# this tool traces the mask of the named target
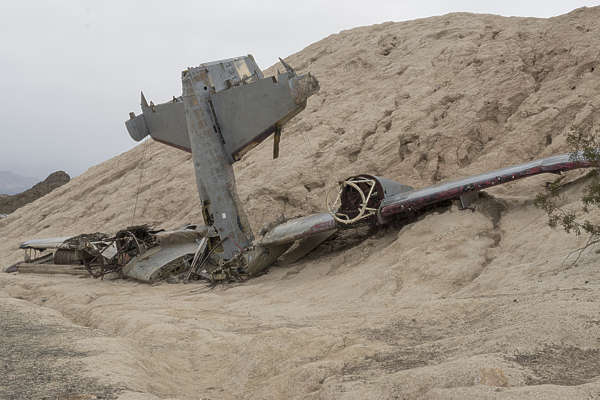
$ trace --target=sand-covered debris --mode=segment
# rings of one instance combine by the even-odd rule
[[[470,212],[453,208],[437,210],[404,227],[386,229],[343,251],[318,250],[319,254],[291,266],[273,268],[269,274],[240,285],[210,289],[193,285],[145,285],[122,281],[1,275],[0,291],[59,311],[75,323],[101,330],[104,335],[76,342],[82,348],[95,350],[88,373],[131,391],[124,396],[142,395],[184,399],[394,399],[552,399],[600,397],[600,274],[595,253],[586,253],[576,267],[563,260],[581,242],[547,226],[543,213],[532,206],[533,199],[550,177],[541,176],[495,188]],[[579,9],[559,17],[547,19],[515,18],[461,13],[400,23],[388,23],[342,31],[285,59],[301,72],[309,71],[319,78],[322,91],[309,99],[307,108],[283,130],[280,159],[272,160],[269,140],[235,165],[239,190],[255,232],[276,218],[324,210],[325,190],[341,178],[360,173],[380,175],[417,187],[566,151],[565,135],[572,129],[592,131],[600,126],[600,7]],[[52,193],[0,220],[0,260],[6,265],[18,259],[17,243],[30,238],[116,230],[133,222],[172,227],[201,220],[190,155],[150,141],[93,168]],[[574,182],[564,190],[564,204],[575,206],[586,180],[575,172],[566,179]],[[135,198],[139,192],[136,213],[132,218]]]

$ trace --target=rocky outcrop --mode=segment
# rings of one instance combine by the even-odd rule
[[[10,171],[0,171],[0,199],[5,195],[12,195],[20,193],[30,188],[39,181],[39,178],[35,178],[21,175]]]
[[[45,180],[35,185],[31,188],[21,193],[14,195],[4,195],[0,196],[0,215],[5,214],[9,214],[17,209],[38,199],[70,181],[70,177],[65,171],[56,171],[48,176]]]

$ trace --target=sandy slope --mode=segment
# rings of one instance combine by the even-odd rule
[[[122,281],[104,282],[66,277],[0,276],[0,292],[57,310],[74,323],[102,330],[104,335],[74,341],[73,347],[95,352],[86,358],[91,375],[132,390],[122,398],[143,398],[278,399],[393,399],[503,398],[526,399],[600,398],[600,278],[594,253],[587,254],[574,268],[563,260],[578,240],[547,227],[542,214],[531,202],[548,177],[538,177],[493,189],[474,211],[438,210],[401,229],[389,228],[344,251],[318,250],[321,254],[241,285],[208,289],[198,285],[145,285]],[[360,172],[378,174],[417,186],[566,151],[565,138],[568,129],[597,129],[600,125],[600,8],[587,8],[553,19],[530,19],[461,14],[358,28],[325,38],[287,59],[291,64],[320,78],[322,90],[284,132],[280,160],[270,160],[270,143],[265,143],[236,166],[239,188],[255,231],[280,215],[292,216],[323,209],[325,189],[338,179]],[[113,231],[131,222],[137,183],[141,182],[135,221],[170,227],[201,219],[189,155],[151,141],[95,167],[49,195],[0,220],[0,254],[3,265],[18,259],[17,245],[22,239],[96,231]],[[565,202],[574,205],[583,183],[579,180],[565,189]]]

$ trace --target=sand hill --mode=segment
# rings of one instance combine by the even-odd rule
[[[320,250],[320,257],[311,257],[289,267],[274,267],[269,274],[240,285],[210,289],[197,285],[146,285],[123,281],[105,282],[65,277],[0,276],[0,295],[17,308],[40,306],[55,319],[90,329],[90,337],[73,341],[72,347],[85,352],[86,373],[104,383],[127,389],[121,398],[238,399],[535,399],[593,398],[600,395],[600,275],[596,254],[587,252],[576,267],[563,260],[582,241],[547,226],[543,213],[532,206],[534,197],[552,177],[541,176],[495,188],[473,211],[437,210],[400,229],[387,229],[343,251]],[[595,130],[600,126],[600,7],[582,9],[551,19],[516,18],[460,13],[406,22],[361,27],[330,36],[285,59],[301,72],[309,71],[319,78],[321,90],[283,132],[280,159],[272,160],[269,140],[235,165],[239,189],[255,232],[281,215],[289,217],[324,210],[325,190],[337,180],[360,172],[381,175],[417,187],[567,151],[565,136],[570,129]],[[0,220],[0,259],[5,266],[18,259],[17,244],[24,239],[100,231],[114,231],[133,222],[169,227],[202,220],[189,155],[152,141],[94,167],[41,199]],[[578,172],[567,175],[571,183],[564,191],[564,204],[575,206],[585,178]]]

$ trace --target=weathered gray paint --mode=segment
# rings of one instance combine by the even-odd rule
[[[569,154],[564,154],[530,162],[422,189],[407,190],[406,186],[378,177],[374,177],[383,188],[386,195],[379,207],[378,223],[384,223],[390,220],[382,218],[382,212],[388,208],[387,217],[399,213],[417,210],[421,207],[450,199],[460,199],[463,206],[467,206],[476,198],[479,191],[485,188],[530,176],[543,173],[557,173],[574,169],[595,167],[598,163],[587,160],[580,154],[575,157]],[[331,214],[321,213],[291,220],[277,226],[270,231],[254,246],[247,246],[241,254],[247,272],[251,277],[263,271],[280,257],[286,263],[303,256],[336,231],[339,228]],[[213,228],[200,226],[197,231],[183,230],[179,232],[158,232],[159,246],[132,260],[124,269],[125,275],[150,282],[170,268],[170,263],[185,254],[194,254],[197,250],[199,238],[215,234],[210,232]],[[60,248],[68,237],[32,240],[22,243],[20,247],[26,249]],[[17,267],[11,266],[5,272],[15,272]],[[293,242],[298,242],[294,248]]]
[[[310,75],[297,76],[292,72],[287,72],[274,77],[262,79],[262,73],[249,76],[239,74],[251,68],[251,62],[243,63],[244,68],[234,68],[232,63],[223,65],[218,62],[200,65],[196,70],[203,70],[206,75],[204,87],[209,96],[208,100],[212,115],[211,124],[222,140],[227,158],[232,164],[248,151],[282,126],[294,116],[305,108],[307,98],[318,90],[318,82]],[[132,113],[132,117],[125,123],[131,137],[138,142],[148,135],[158,141],[186,151],[191,151],[191,147],[185,119],[184,105],[181,96],[169,102],[156,105],[148,105],[142,93],[141,109],[143,114],[136,116]]]
[[[136,141],[140,141],[150,134],[150,131],[146,123],[146,120],[144,114],[136,116],[135,117],[135,113],[131,112],[129,120],[125,122],[126,127],[131,137]],[[143,92],[142,97],[143,99]]]
[[[253,239],[253,235],[237,194],[234,174],[232,166],[225,155],[223,144],[215,131],[210,108],[208,102],[209,91],[206,70],[199,67],[189,69],[182,74],[182,81],[185,112],[199,193],[204,204],[208,201],[208,209],[213,221],[214,226],[223,242],[224,251],[223,256],[226,260],[230,259],[250,245]]]
[[[388,197],[396,194],[408,192],[414,190],[414,188],[410,186],[403,184],[397,182],[390,179],[385,178],[377,176],[363,175],[371,177],[376,180],[378,191],[380,187],[384,194],[384,197]]]
[[[124,275],[134,279],[146,282],[153,282],[171,270],[180,266],[180,260],[183,256],[195,253],[199,245],[205,237],[206,231],[201,230],[181,229],[183,230],[166,231],[155,233],[157,246],[153,247],[133,258],[122,269]]]
[[[289,249],[279,257],[278,262],[282,265],[289,265],[299,260],[308,254],[322,243],[333,235],[337,231],[333,230],[312,234],[312,235],[299,240]]]
[[[142,92],[141,99],[142,114],[137,116],[130,112],[130,119],[125,123],[130,135],[134,140],[139,141],[149,135],[154,139],[158,141],[186,151],[192,151],[188,135],[183,101],[182,97],[174,97],[171,101],[155,105],[151,103],[149,105]],[[240,57],[202,64],[196,68],[205,71],[206,77],[203,87],[208,92],[217,93],[243,83],[254,82],[264,77],[251,55]]]
[[[183,99],[180,97],[169,102],[161,104],[149,106],[142,101],[141,106],[143,113],[140,117],[144,118],[144,121],[152,137],[156,140],[187,151],[191,151],[190,142],[188,135],[186,123]]]
[[[255,246],[242,254],[246,265],[246,271],[249,276],[255,276],[261,273],[275,262],[279,256],[285,252],[291,245],[291,243],[285,243],[285,244],[267,247],[261,246]]]
[[[250,149],[260,142],[295,115],[305,108],[304,103],[296,104],[292,87],[299,79],[285,72],[276,78],[261,79],[255,82],[222,91],[209,95],[214,108],[224,141],[225,151],[237,161],[245,152],[247,146]]]
[[[211,62],[201,64],[198,68],[201,68],[205,70],[209,79],[209,84],[215,92],[218,92],[243,83],[251,82],[258,79],[263,79],[262,72],[256,63],[252,55],[243,56]]]
[[[31,240],[21,243],[19,247],[21,249],[37,249],[39,250],[60,248],[63,243],[71,237],[59,237],[55,238],[35,239]]]
[[[149,134],[156,140],[184,150],[192,152],[199,195],[208,219],[217,231],[223,246],[223,260],[230,260],[250,247],[254,239],[252,231],[237,194],[232,164],[253,147],[274,132],[280,132],[282,125],[306,107],[307,98],[319,90],[318,81],[309,74],[299,76],[285,63],[287,73],[265,79],[251,55],[204,64],[187,70],[182,73],[183,96],[166,103],[155,105],[147,102],[143,95],[141,103],[142,115],[136,116],[132,112],[126,126],[132,138],[139,141]]]
[[[259,244],[263,246],[274,246],[289,243],[309,237],[316,234],[327,233],[334,233],[337,229],[337,225],[332,215],[328,213],[319,213],[293,219],[276,226],[264,235]]]

